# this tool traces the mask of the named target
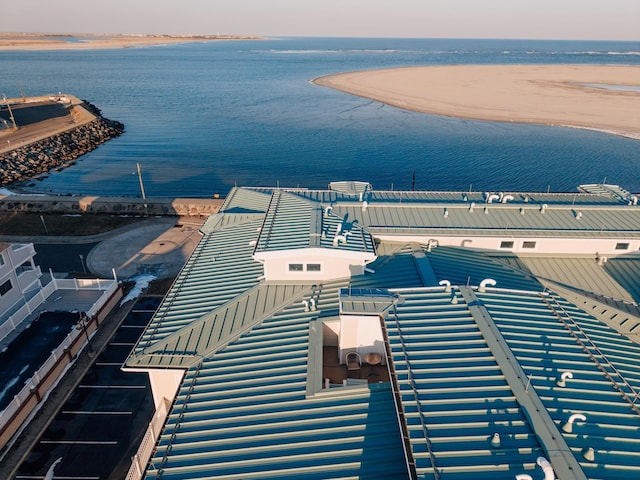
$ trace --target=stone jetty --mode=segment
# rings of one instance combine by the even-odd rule
[[[91,121],[82,123],[64,131],[55,133],[47,137],[28,142],[13,149],[0,153],[0,186],[6,186],[14,182],[24,181],[39,175],[69,167],[81,156],[95,149],[103,143],[122,134],[124,130],[124,124],[102,117],[98,108],[85,101],[78,106],[94,117]],[[73,111],[70,116],[75,116]]]

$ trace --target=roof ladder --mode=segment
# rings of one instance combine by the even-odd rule
[[[610,382],[616,390],[620,392],[622,396],[630,405],[633,411],[640,415],[640,409],[637,404],[640,395],[618,370],[608,359],[604,353],[600,350],[581,327],[556,299],[555,297],[551,297],[551,301],[545,296],[540,296],[549,307],[555,315],[598,368]]]

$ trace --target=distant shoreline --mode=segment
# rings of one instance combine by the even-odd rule
[[[154,46],[178,43],[232,40],[260,40],[260,37],[250,36],[218,35],[146,35],[124,34],[113,35],[75,34],[41,34],[27,33],[23,34],[7,33],[0,33],[0,51],[56,50],[82,50],[128,48]]]
[[[370,99],[408,110],[446,116],[479,120],[561,126],[595,130],[640,140],[640,90],[626,90],[601,88],[592,85],[627,86],[640,87],[640,66],[582,65],[457,65],[395,68],[337,74],[315,78],[312,83]]]

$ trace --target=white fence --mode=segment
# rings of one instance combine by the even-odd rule
[[[146,431],[142,441],[137,452],[132,458],[132,464],[126,477],[126,480],[141,480],[146,470],[146,466],[152,454],[156,442],[156,438],[160,433],[161,429],[168,414],[170,402],[165,398],[156,412]]]
[[[39,292],[27,301],[3,323],[0,326],[0,341],[2,340],[19,326],[26,319],[51,295],[58,290],[102,290],[106,292],[94,304],[89,311],[85,312],[90,318],[97,313],[107,300],[115,291],[118,288],[117,281],[110,279],[57,279],[52,276],[52,281],[41,288]]]

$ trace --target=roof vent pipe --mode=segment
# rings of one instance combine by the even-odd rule
[[[572,414],[569,418],[567,422],[562,426],[562,430],[566,433],[572,433],[572,431],[573,423],[577,420],[585,422],[586,420],[586,416],[578,413],[579,414]]]
[[[583,451],[582,455],[584,459],[590,462],[594,462],[595,460],[595,451],[593,447],[589,447]]]
[[[543,204],[540,209],[541,214],[545,214],[548,207],[548,205],[547,204]]]
[[[325,216],[326,216],[330,215],[332,211],[332,207],[331,206],[327,206],[324,211]]]
[[[333,240],[333,246],[337,246],[340,244],[346,244],[347,242],[347,238],[343,235],[336,235]]]
[[[336,226],[336,228],[335,235],[339,235],[342,230],[343,226],[342,223],[341,223]]]
[[[302,302],[301,302],[304,306],[304,311],[307,312],[309,311],[309,302],[306,300],[302,300]]]
[[[526,474],[518,474],[520,475],[516,475],[515,479],[518,480],[533,480],[533,479],[530,475]]]
[[[511,195],[504,195],[502,198],[501,202],[504,203],[508,203],[506,202],[510,201],[514,200],[514,197]]]
[[[310,298],[309,303],[310,309],[311,311],[315,311],[317,307],[316,306],[316,302],[314,298]]]
[[[575,217],[578,221],[582,216],[582,212],[576,212]]]
[[[367,201],[363,201],[362,204],[362,210],[363,212],[367,210],[368,204],[368,202]]]
[[[448,210],[445,208],[443,213],[443,217],[446,218],[448,218],[449,214]]]
[[[555,480],[555,474],[552,467],[550,463],[546,458],[541,456],[537,458],[537,463],[542,469],[545,475],[544,480]]]
[[[450,281],[446,280],[441,280],[438,284],[445,287],[445,292],[450,292],[451,290],[451,285]]]
[[[478,291],[481,292],[485,292],[486,290],[486,286],[495,286],[497,282],[493,279],[489,278],[486,279],[482,280],[479,286]]]
[[[364,192],[360,192],[359,197],[359,201],[362,202],[363,200],[363,198]]]
[[[633,195],[630,197],[631,199],[629,203],[631,205],[637,205],[638,203],[638,197],[635,195]]]
[[[520,213],[521,215],[525,215],[526,212],[524,208],[520,208]]]
[[[472,212],[473,212],[475,206],[475,202],[472,202],[469,207],[469,211]]]
[[[484,208],[484,213],[487,214],[489,213],[489,208],[487,207]]]
[[[563,388],[566,387],[566,379],[570,379],[574,378],[572,372],[568,371],[562,373],[560,377],[556,381],[556,385]]]
[[[487,203],[491,204],[493,201],[494,200],[498,200],[500,199],[499,195],[494,194],[490,194],[487,199]]]
[[[495,432],[497,433],[494,433],[490,441],[491,447],[496,448],[500,448],[501,446],[501,441],[499,433]]]

